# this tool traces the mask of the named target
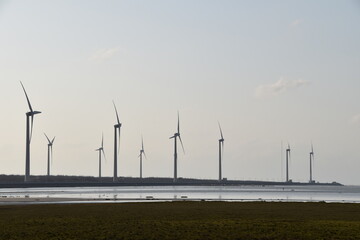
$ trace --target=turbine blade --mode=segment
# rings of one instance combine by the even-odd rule
[[[178,120],[177,129],[177,133],[180,133],[180,128],[179,115],[179,110],[178,112]]]
[[[33,120],[34,116],[32,114],[31,116],[31,123],[30,136],[29,141],[30,143],[32,138],[33,124]]]
[[[289,162],[291,162],[291,151],[289,147]]]
[[[222,147],[221,156],[223,159],[224,151],[224,141],[222,141]]]
[[[24,87],[21,81],[20,82],[26,97],[30,111],[31,112],[33,112],[33,110],[30,102],[28,96]]]
[[[313,143],[311,143],[311,149],[312,161],[314,161],[314,156]]]
[[[51,144],[53,144],[55,139],[55,135],[51,142]]]
[[[102,139],[101,146],[103,149],[103,132],[102,135]]]
[[[311,149],[312,153],[314,153],[313,148],[313,144],[311,144]]]
[[[147,161],[147,157],[145,152],[143,152],[145,158]]]
[[[117,122],[120,126],[120,123],[117,109],[115,104],[113,100],[113,104],[115,109],[117,120]]]
[[[120,146],[120,126],[118,129],[118,153],[117,153],[119,156]]]
[[[175,137],[175,135],[171,137],[168,138],[171,139]]]
[[[313,163],[314,161],[314,154],[313,152],[312,157]]]
[[[142,138],[142,149],[144,152],[144,150],[143,137]]]
[[[102,150],[101,150],[105,160],[106,163],[107,161],[104,149],[102,147]]]
[[[51,144],[50,148],[51,152],[51,166],[53,163],[53,149]]]
[[[313,159],[312,163],[314,168],[315,165],[314,156],[314,155],[313,153],[313,158],[311,159]]]
[[[44,133],[44,135],[45,135],[47,139],[49,144],[51,144],[51,142],[47,135]]]
[[[287,149],[289,157],[289,165],[291,162],[291,149],[289,143],[288,144],[288,148]]]
[[[219,122],[218,121],[219,130],[220,128],[221,139],[223,139],[223,135],[221,127]]]
[[[185,150],[184,149],[182,140],[179,134],[179,138],[182,148],[183,152],[185,155]]]

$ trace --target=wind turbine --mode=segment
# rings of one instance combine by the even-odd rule
[[[311,144],[310,160],[310,183],[313,183],[312,169],[314,160],[314,155],[313,144]]]
[[[34,115],[42,113],[39,111],[34,111],[32,107],[27,94],[23,85],[21,81],[20,82],[26,97],[29,108],[30,111],[26,113],[26,155],[25,172],[25,176],[24,180],[25,182],[29,181],[30,173],[30,146],[32,135],[33,125],[33,121]]]
[[[179,111],[178,114],[178,118],[177,131],[173,136],[168,139],[170,139],[174,138],[174,176],[173,181],[176,182],[177,180],[177,138],[179,138],[184,154],[185,154],[185,152],[182,141],[180,135],[180,128],[179,115]]]
[[[48,154],[47,161],[47,176],[50,176],[50,159],[51,157],[51,162],[52,164],[53,156],[53,151],[52,147],[55,139],[55,136],[50,142],[50,140],[46,134],[44,132],[44,134],[48,141],[48,152],[47,156]]]
[[[142,155],[144,155],[147,160],[147,158],[144,150],[143,137],[142,140],[142,148],[141,148],[139,157],[140,159],[140,179],[142,179]]]
[[[116,106],[114,102],[113,100],[113,103],[116,114],[117,122],[114,126],[114,171],[113,182],[116,182],[117,178],[117,164],[118,156],[120,148],[120,129],[122,125],[119,120],[119,118]]]
[[[101,156],[103,155],[105,159],[106,159],[106,158],[103,145],[103,133],[102,136],[101,147],[95,150],[96,151],[100,152],[99,153],[99,178],[101,178],[101,160],[102,162]]]
[[[288,148],[286,150],[286,182],[289,182],[289,162],[291,155],[290,153],[291,151],[289,143],[288,144]]]
[[[222,131],[219,121],[218,123],[221,137],[222,138],[218,140],[219,142],[219,181],[223,180],[222,179],[222,158],[224,147],[224,140]]]

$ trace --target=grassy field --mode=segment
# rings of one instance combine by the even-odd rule
[[[293,203],[267,203],[263,202],[241,203],[217,202],[170,202],[166,203],[135,203],[101,204],[39,205],[0,206],[0,239],[29,239],[33,240],[42,239],[137,239],[141,240],[162,239],[247,239],[312,239],[360,239],[360,204]]]

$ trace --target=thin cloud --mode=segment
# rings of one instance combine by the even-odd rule
[[[290,26],[292,27],[296,27],[302,23],[304,21],[301,19],[297,19],[295,20],[292,22],[291,22]]]
[[[118,47],[114,48],[110,48],[100,49],[95,52],[89,59],[90,61],[101,62],[102,62],[111,58],[115,56],[120,50],[120,48]]]
[[[360,113],[356,115],[351,118],[350,121],[351,124],[360,125]]]
[[[283,78],[282,78],[280,79],[274,83],[270,84],[263,84],[258,86],[255,91],[255,96],[259,98],[263,97],[267,97],[279,95],[292,89],[294,89],[299,88],[308,84],[310,82],[302,79],[294,80],[287,80]]]

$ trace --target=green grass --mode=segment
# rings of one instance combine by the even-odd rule
[[[292,203],[267,203],[263,202],[241,203],[215,202],[169,202],[167,203],[135,203],[101,204],[39,205],[5,206],[0,206],[0,239],[29,239],[33,240],[42,239],[137,239],[141,240],[170,239],[253,239],[300,239],[344,239],[348,240],[355,239],[360,239],[360,204]]]

